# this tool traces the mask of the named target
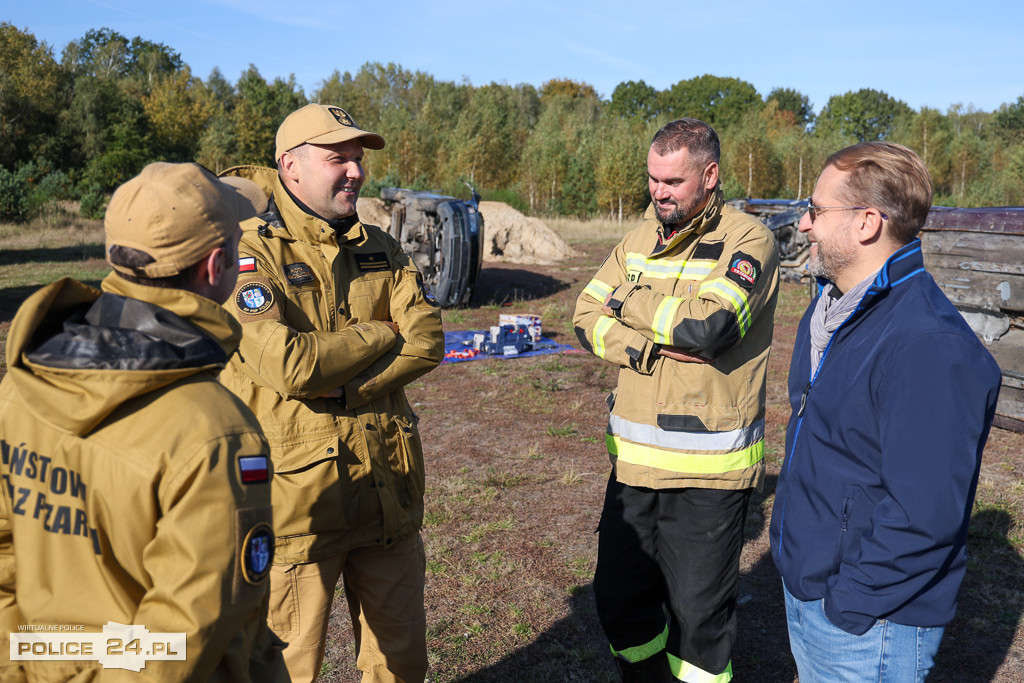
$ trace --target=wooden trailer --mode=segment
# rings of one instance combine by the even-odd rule
[[[1003,428],[1024,432],[1024,207],[997,207],[958,209],[933,206],[921,234],[926,268],[986,345],[1000,366],[1003,378],[995,424]]]

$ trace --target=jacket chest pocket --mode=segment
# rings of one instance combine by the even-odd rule
[[[371,320],[390,320],[390,272],[367,275],[351,282],[349,287],[347,316],[353,323]]]
[[[285,292],[288,303],[285,316],[288,324],[295,329],[301,332],[329,329],[330,321],[324,295],[319,282],[315,281],[298,286],[286,285]]]

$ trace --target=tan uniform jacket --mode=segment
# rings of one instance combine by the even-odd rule
[[[272,449],[275,473],[273,492],[277,544],[276,563],[287,564],[315,561],[358,547],[392,543],[420,529],[423,515],[424,465],[415,416],[402,388],[440,363],[444,347],[440,310],[426,300],[419,273],[395,240],[376,227],[353,221],[337,232],[328,223],[301,210],[281,185],[275,170],[257,167],[238,167],[224,173],[251,178],[273,195],[269,213],[243,223],[239,284],[228,308],[243,322],[244,333],[239,352],[222,375],[221,381],[244,400],[260,420]],[[344,399],[321,397],[342,386]],[[394,321],[401,329],[397,336],[380,321]]]
[[[32,295],[15,316],[7,343],[8,374],[0,386],[0,662],[2,680],[49,680],[257,681],[288,680],[276,641],[265,626],[267,577],[272,543],[269,471],[255,472],[254,483],[243,483],[242,464],[266,466],[269,449],[251,412],[217,382],[216,375],[237,344],[242,330],[226,311],[214,302],[186,291],[139,286],[111,274],[103,283],[102,313],[87,326],[106,335],[79,344],[101,349],[85,361],[80,353],[41,355],[40,342],[61,330],[61,321],[95,303],[101,292],[71,280],[61,280]],[[187,633],[186,661],[149,661],[140,673],[104,667],[98,662],[11,662],[9,635],[21,625],[79,625],[98,633],[108,621],[145,626],[151,633]],[[120,328],[146,329],[122,342],[128,333]],[[170,340],[171,351],[150,342]]]
[[[611,410],[606,441],[618,480],[628,485],[655,488],[695,487],[737,489],[760,485],[764,475],[763,452],[766,373],[778,288],[778,258],[773,234],[755,219],[724,204],[719,190],[702,213],[667,241],[651,206],[641,226],[626,235],[577,299],[574,323],[579,340],[589,351],[620,366],[617,390],[608,398]],[[677,361],[657,355],[659,346],[674,346],[713,361],[707,364]],[[602,314],[602,306],[610,293],[613,316]]]

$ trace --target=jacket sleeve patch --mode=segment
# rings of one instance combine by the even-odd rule
[[[233,586],[233,603],[260,599],[273,562],[275,543],[275,539],[271,523],[271,507],[260,507],[244,508],[236,510],[236,537],[235,566]]]
[[[239,273],[256,272],[257,268],[255,257],[241,257],[239,260]]]
[[[421,274],[417,271],[416,278],[422,294],[426,302],[431,306],[437,308],[441,306],[428,287],[423,279]]]
[[[239,472],[241,481],[245,484],[265,483],[269,482],[269,474],[268,459],[266,455],[254,455],[252,456],[239,456],[238,459]]]
[[[737,252],[731,257],[729,268],[725,276],[747,290],[752,289],[761,273],[761,265],[759,261],[748,255],[741,252]]]
[[[242,315],[242,323],[248,320],[270,317],[266,314],[275,306],[275,300],[273,292],[269,284],[258,280],[248,280],[237,287],[234,299],[235,304]]]

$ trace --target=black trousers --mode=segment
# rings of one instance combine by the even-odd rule
[[[598,615],[613,650],[619,652],[655,641],[668,625],[667,652],[712,674],[721,673],[729,664],[736,633],[735,608],[744,522],[751,490],[727,490],[692,488],[658,490],[626,486],[617,481],[613,472],[608,484],[599,530],[599,550],[594,585]]]

